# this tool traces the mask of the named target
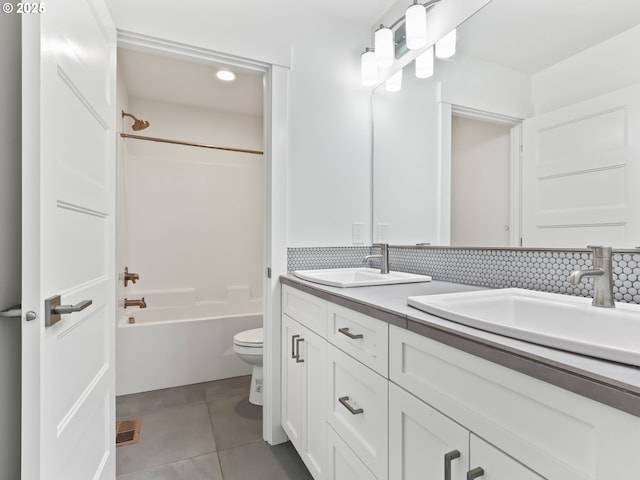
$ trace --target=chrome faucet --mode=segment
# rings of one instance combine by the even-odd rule
[[[388,254],[389,246],[385,243],[381,244],[373,244],[372,246],[376,247],[380,247],[381,251],[381,254],[368,255],[363,258],[363,263],[365,263],[371,259],[376,258],[381,258],[381,267],[380,274],[389,274],[389,258]]]
[[[133,307],[146,308],[147,306],[144,297],[140,298],[142,299],[134,299],[130,300],[125,298],[124,301],[124,308]]]
[[[587,269],[577,270],[572,273],[569,278],[569,284],[576,285],[581,281],[583,277],[594,277],[594,291],[592,305],[597,307],[614,308],[615,306],[613,298],[612,259],[612,251],[611,247],[594,246],[589,246],[593,252],[593,269]]]

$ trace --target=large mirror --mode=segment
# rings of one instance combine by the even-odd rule
[[[415,244],[470,246],[583,247],[589,243],[601,243],[624,249],[640,245],[640,61],[640,3],[636,0],[615,0],[608,2],[585,0],[494,0],[459,27],[456,56],[435,62],[435,73],[430,79],[415,78],[413,63],[405,67],[400,92],[387,92],[383,83],[373,91],[373,192],[372,237],[375,242],[410,245]]]

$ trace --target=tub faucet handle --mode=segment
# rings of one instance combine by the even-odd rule
[[[126,287],[128,286],[128,282],[131,281],[134,285],[138,279],[139,281],[139,274],[135,273],[130,273],[128,269],[129,268],[125,266],[124,271],[124,278],[123,276],[124,282],[124,286]]]

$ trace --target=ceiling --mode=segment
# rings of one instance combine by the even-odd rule
[[[165,102],[258,116],[262,115],[263,107],[263,73],[255,70],[233,67],[220,63],[199,63],[177,59],[178,58],[119,48],[118,53],[118,67],[130,98],[157,100]],[[234,82],[224,82],[216,78],[216,72],[223,68],[232,70],[238,75]]]
[[[459,29],[458,51],[466,54],[509,67],[515,70],[531,74],[546,68],[597,44],[640,23],[640,0],[493,0]]]
[[[470,19],[458,31],[458,52],[503,65],[525,73],[535,73],[640,23],[640,0],[494,0]],[[234,67],[239,79],[230,83],[220,82],[214,73],[225,65],[219,64],[186,62],[179,59],[119,48],[119,67],[130,96],[253,115],[262,115],[263,103],[263,72]],[[395,1],[388,0],[295,0],[297,9],[321,10],[329,15],[372,26]],[[294,0],[272,0],[274,6],[283,9]]]

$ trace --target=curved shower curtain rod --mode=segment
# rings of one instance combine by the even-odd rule
[[[192,142],[188,142],[177,140],[146,136],[124,133],[120,133],[121,138],[127,138],[165,143],[198,147],[212,149],[245,153],[262,155],[265,152],[257,150],[245,149],[231,147],[219,146]]]

